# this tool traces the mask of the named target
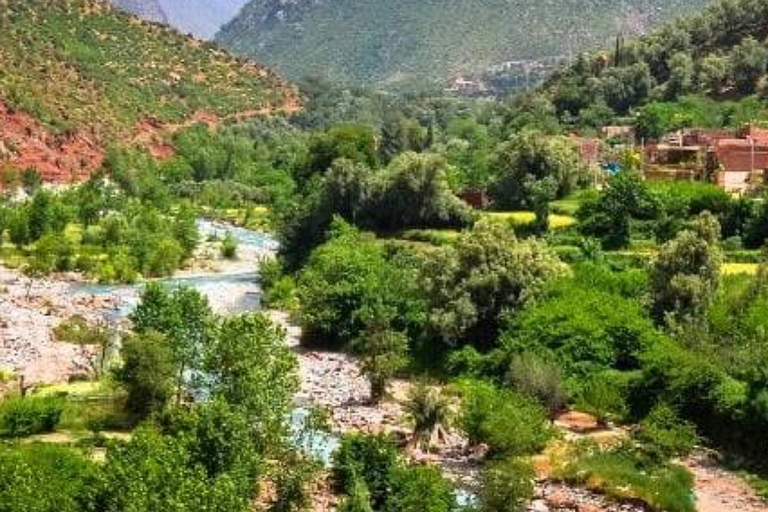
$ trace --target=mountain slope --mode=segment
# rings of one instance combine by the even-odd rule
[[[148,20],[169,24],[183,33],[189,33],[205,39],[212,39],[216,32],[226,23],[233,19],[247,0],[109,0],[121,8]]]
[[[636,0],[619,2],[609,0],[421,0],[252,0],[231,23],[225,25],[216,40],[234,51],[257,57],[292,78],[300,78],[305,75],[317,75],[356,82],[397,83],[417,80],[438,81],[464,73],[480,71],[507,61],[566,55],[584,48],[602,45],[619,31],[632,33],[643,32],[648,25],[706,4],[710,0]]]
[[[92,170],[100,162],[99,158],[107,144],[127,143],[150,130],[160,131],[167,126],[179,125],[202,116],[210,122],[245,112],[267,112],[295,106],[295,91],[265,68],[233,57],[211,45],[183,36],[170,29],[147,23],[126,15],[105,3],[94,0],[0,0],[0,116],[0,167],[34,165],[52,176],[58,169],[63,175]],[[74,168],[71,163],[80,161],[83,169]]]
[[[656,102],[658,107],[638,119],[641,125],[656,125],[652,128],[641,126],[642,135],[654,137],[660,135],[655,128],[672,130],[679,123],[692,123],[694,115],[712,118],[721,114],[711,107],[702,107],[707,112],[692,112],[690,100],[687,106],[671,107],[678,98],[690,95],[709,96],[705,101],[744,99],[758,93],[765,99],[768,92],[768,24],[768,0],[726,0],[711,5],[697,14],[679,19],[642,38],[618,42],[615,46],[581,58],[571,66],[552,76],[541,90],[552,99],[560,114],[571,119],[586,112],[588,117],[607,108],[620,115],[627,115],[649,102]],[[740,119],[748,121],[764,108],[761,102],[752,97],[753,102],[743,103],[740,108],[746,110],[727,113],[728,119],[709,119],[706,124],[728,124]]]

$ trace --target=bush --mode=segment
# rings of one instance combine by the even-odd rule
[[[221,243],[221,254],[223,258],[231,260],[235,259],[237,256],[238,247],[238,243],[235,237],[231,233],[227,232]]]
[[[623,420],[628,412],[627,404],[629,381],[629,374],[613,371],[607,371],[598,373],[578,382],[576,394],[576,407],[581,410],[595,415],[599,423],[605,424],[609,421]]]
[[[64,401],[56,397],[20,397],[9,399],[0,404],[0,436],[18,438],[32,435],[52,432],[58,424],[64,409]]]
[[[694,448],[698,441],[698,437],[695,426],[690,422],[680,419],[674,410],[667,405],[662,404],[654,408],[648,416],[641,423],[635,438],[643,444],[643,450],[654,460],[663,461],[673,457],[688,455]]]
[[[558,366],[531,353],[526,353],[513,357],[507,378],[517,391],[534,399],[546,408],[550,415],[554,415],[563,409],[567,402],[567,397],[562,385],[560,370]]]
[[[87,497],[96,472],[96,466],[75,450],[67,447],[33,443],[14,446],[0,446],[0,512],[83,512],[83,502]]]
[[[493,454],[512,455],[524,455],[536,453],[542,449],[554,434],[543,408],[527,397],[511,391],[501,390],[486,382],[480,381],[465,381],[461,386],[464,395],[460,420],[460,424],[473,443],[486,443]]]
[[[373,508],[377,510],[385,503],[390,491],[390,477],[391,473],[398,463],[397,449],[392,439],[384,435],[372,436],[353,434],[344,437],[333,457],[333,476],[339,491],[352,495],[360,480],[367,487],[370,492]]]
[[[510,458],[491,463],[483,470],[480,498],[482,505],[482,510],[486,512],[518,512],[533,496],[534,471],[531,464],[516,458]]]
[[[420,466],[422,467],[404,467],[395,469],[391,475],[391,491],[383,510],[387,512],[450,512],[455,509],[456,501],[452,486],[441,474],[439,470],[433,467]]]

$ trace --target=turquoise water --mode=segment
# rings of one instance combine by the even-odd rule
[[[169,286],[188,286],[211,298],[225,296],[228,302],[227,312],[233,313],[257,310],[261,307],[261,290],[259,284],[259,276],[256,270],[257,261],[253,261],[254,271],[232,274],[215,274],[178,278],[169,278],[158,281]],[[108,321],[118,321],[127,317],[138,303],[140,294],[144,284],[124,285],[80,283],[72,285],[72,293],[90,295],[113,295],[119,297],[118,308],[105,314]],[[265,253],[277,250],[278,244],[274,238],[266,234],[201,219],[198,223],[199,232],[203,238],[213,237],[222,238],[228,233],[235,237],[241,247],[252,249],[251,253]]]

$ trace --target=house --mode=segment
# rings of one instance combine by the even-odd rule
[[[765,171],[768,167],[768,137],[762,140],[757,140],[753,138],[735,138],[718,140],[710,150],[708,154],[709,160],[708,167],[714,170],[714,178],[716,183],[730,193],[742,194],[763,183]]]
[[[743,194],[763,183],[763,176],[768,167],[768,130],[750,126],[737,135],[720,130],[686,129],[667,134],[657,142],[645,146],[646,178],[658,180],[711,180],[729,193]]]

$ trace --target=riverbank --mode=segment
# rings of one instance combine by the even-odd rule
[[[60,342],[55,339],[54,328],[74,315],[78,315],[93,323],[101,321],[105,312],[114,310],[117,306],[117,298],[109,295],[99,296],[95,295],[73,296],[70,291],[72,285],[78,278],[74,275],[65,275],[52,279],[28,279],[15,271],[0,267],[0,368],[24,377],[26,384],[65,382],[75,376],[89,375],[91,352],[89,348]]]

